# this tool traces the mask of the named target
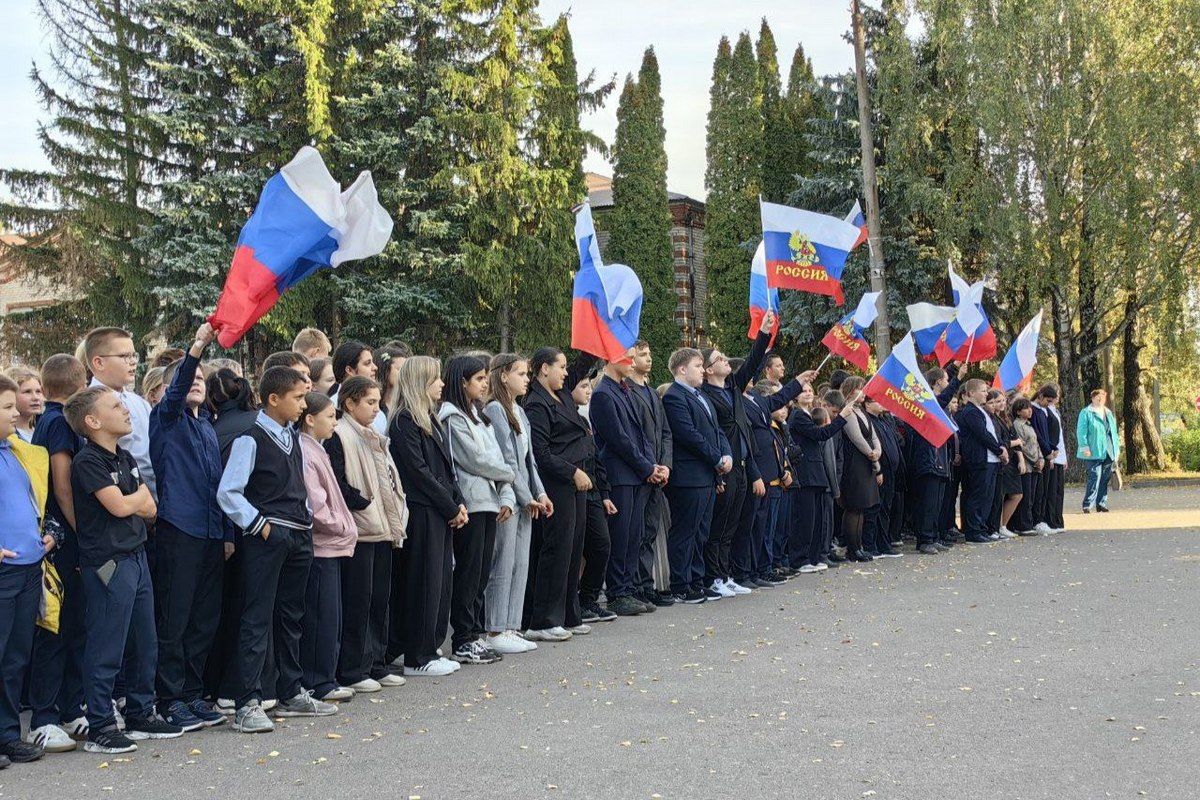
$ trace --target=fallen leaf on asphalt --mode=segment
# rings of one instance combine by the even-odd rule
[[[619,743],[621,747],[629,747],[632,745],[632,741],[626,740]]]
[[[333,740],[340,739],[342,738],[342,735],[334,732],[327,733],[325,738]]]
[[[268,757],[272,758],[276,758],[280,755],[279,751],[272,751],[268,753]]]
[[[189,755],[195,756],[196,755],[201,755],[202,751],[201,750],[197,748],[192,748],[194,749],[190,750]]]
[[[110,767],[109,762],[105,761],[106,762],[101,762],[98,766],[99,769],[106,769]]]

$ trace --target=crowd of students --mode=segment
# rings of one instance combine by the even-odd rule
[[[788,379],[782,358],[768,353],[770,314],[745,359],[731,359],[718,350],[682,348],[669,355],[670,383],[650,386],[653,355],[641,341],[620,364],[544,347],[529,355],[464,352],[441,362],[394,341],[374,350],[353,340],[333,349],[323,332],[306,328],[290,350],[266,358],[253,385],[231,359],[204,358],[215,332],[203,324],[188,348],[158,354],[134,393],[140,355],[127,331],[105,327],[88,332],[76,354],[53,355],[37,371],[15,368],[0,378],[0,763],[29,761],[51,751],[129,752],[143,739],[168,738],[223,723],[245,733],[270,732],[275,718],[330,715],[358,694],[381,692],[414,677],[442,676],[587,634],[600,622],[745,595],[852,561],[898,557],[906,537],[930,557],[957,545],[1061,531],[1065,448],[1055,386],[1010,399],[965,372],[931,368],[925,376],[961,431],[936,448],[862,394],[864,379],[838,371],[819,386],[812,371]]]

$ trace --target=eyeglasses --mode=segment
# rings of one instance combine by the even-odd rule
[[[104,358],[120,358],[129,364],[138,364],[140,356],[136,353],[121,353],[119,354],[98,354],[97,357]]]

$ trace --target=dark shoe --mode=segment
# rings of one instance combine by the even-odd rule
[[[136,717],[127,715],[125,723],[125,733],[130,740],[179,738],[184,733],[183,729],[177,725],[173,725],[156,716]]]
[[[964,541],[971,543],[990,543],[993,541],[989,538],[984,536],[979,536],[971,535],[965,537]]]
[[[844,559],[839,558],[835,560],[832,558],[823,558],[818,561],[819,564],[825,564],[827,568],[839,568],[843,562],[844,564]]]
[[[0,754],[6,757],[12,763],[25,763],[34,761],[41,758],[44,753],[43,746],[26,742],[18,738],[0,744]]]
[[[746,580],[743,585],[760,588],[774,588],[775,584],[761,578],[751,578]]]
[[[1082,513],[1085,514],[1090,514],[1092,510],[1090,507],[1084,506],[1082,509]]]
[[[943,538],[938,540],[938,545],[947,549],[951,549],[956,544],[956,540],[947,538]]]
[[[709,587],[705,587],[702,591],[704,597],[708,600],[720,600],[725,596]]]
[[[1104,506],[1100,506],[1098,505],[1096,509],[1098,512],[1103,513],[1109,513],[1110,509]]]
[[[581,621],[586,624],[592,624],[606,621],[610,621],[616,618],[616,615],[611,613],[601,607],[596,603],[590,603],[581,606]]]
[[[644,609],[643,604],[632,597],[628,596],[623,596],[610,601],[607,607],[610,612],[619,616],[634,616],[643,613]]]
[[[204,727],[214,727],[223,724],[226,720],[225,716],[217,712],[213,709],[212,705],[202,699],[198,698],[189,703],[188,707],[192,714],[203,723]]]
[[[84,744],[84,750],[88,752],[106,754],[118,754],[132,752],[137,750],[137,744],[115,726],[99,731],[89,730],[88,737]]]
[[[864,550],[860,549],[848,555],[849,559],[858,562],[863,563],[872,561],[873,557]]]
[[[930,543],[921,544],[917,549],[917,552],[928,555],[937,555],[941,552],[936,545]]]
[[[951,545],[939,541],[933,543],[933,546],[938,549],[939,552],[947,552],[951,550]]]
[[[189,706],[181,701],[177,700],[169,703],[160,709],[161,718],[168,724],[179,727],[184,732],[191,732],[204,727],[204,722],[193,714]]]
[[[649,600],[638,597],[631,598],[636,602],[639,603],[642,609],[642,613],[654,613],[658,608],[651,602]]]
[[[708,599],[703,591],[693,590],[687,593],[683,598],[682,602],[686,604],[695,605],[705,603]]]
[[[835,552],[821,560],[829,562],[833,564],[841,563],[850,560],[849,558],[840,556]]]
[[[669,593],[653,592],[648,596],[648,601],[655,606],[661,608],[671,607],[675,604],[674,596]]]

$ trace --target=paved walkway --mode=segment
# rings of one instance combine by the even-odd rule
[[[938,558],[913,556],[808,576],[752,596],[599,626],[595,634],[486,667],[468,667],[447,679],[426,679],[345,705],[345,714],[323,720],[282,722],[274,735],[242,736],[221,728],[167,742],[147,743],[127,758],[71,753],[0,771],[0,797],[38,800],[84,798],[602,798],[871,798],[915,800],[1001,800],[1196,797],[1200,674],[1196,617],[1200,596],[1200,489],[1143,489],[1114,494],[1112,515],[1068,516],[1071,531],[1056,536],[958,548]]]

